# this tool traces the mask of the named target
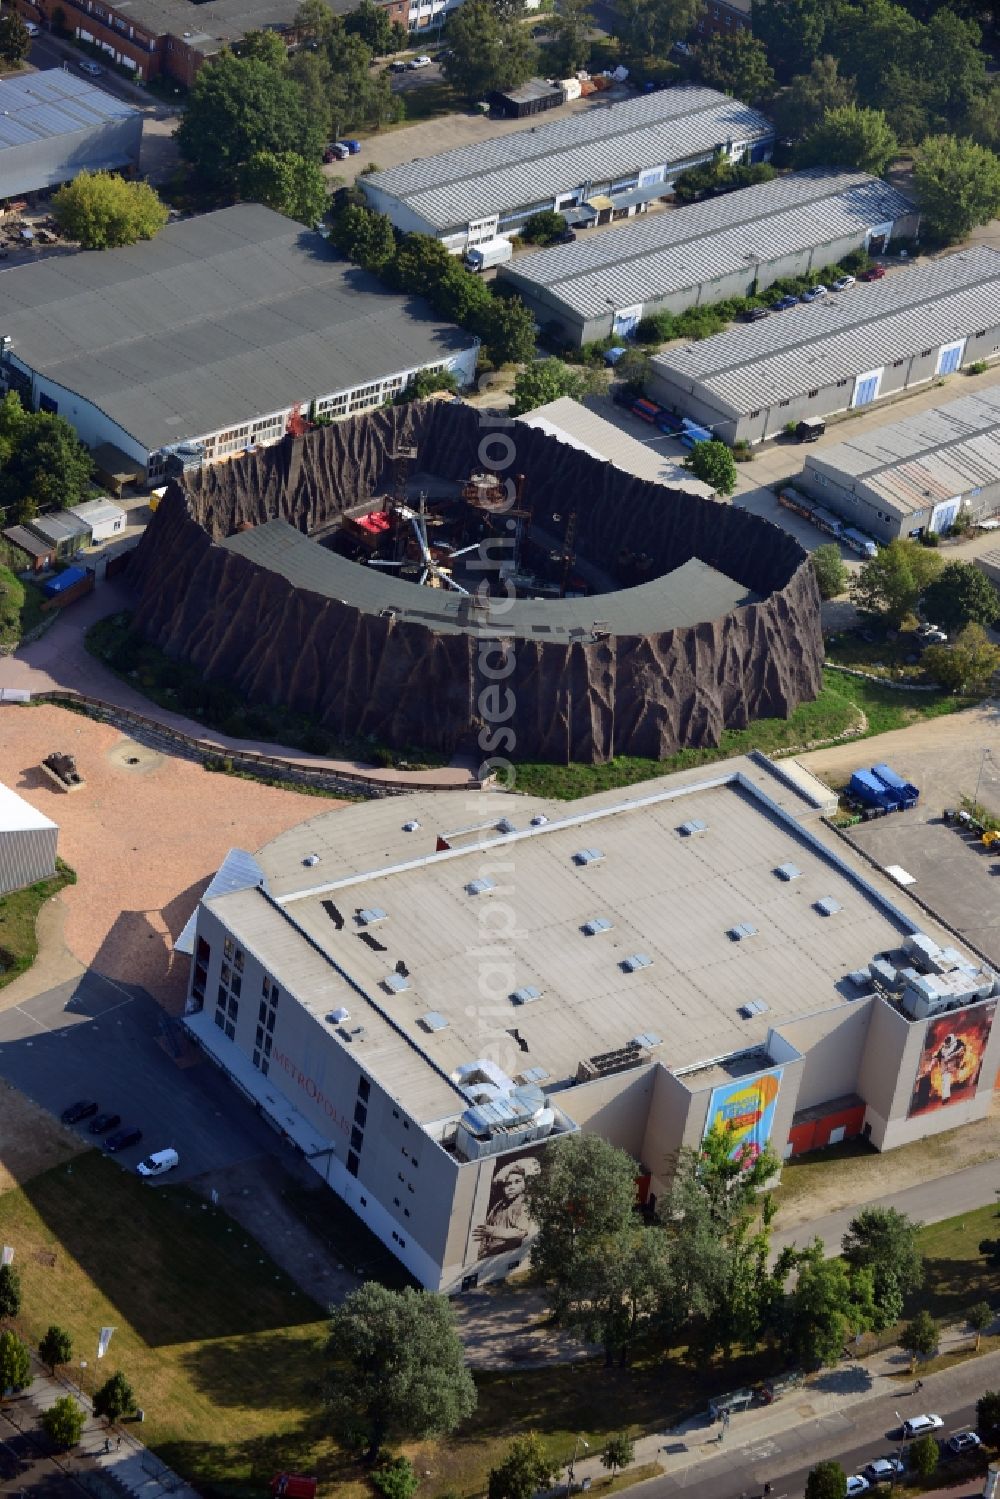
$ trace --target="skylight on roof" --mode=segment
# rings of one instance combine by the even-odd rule
[[[377,907],[363,908],[357,914],[357,921],[363,926],[367,926],[377,924],[387,919],[387,914],[385,910]]]
[[[484,876],[476,879],[468,883],[465,888],[468,894],[473,895],[479,895],[488,893],[495,888],[495,881],[488,876]]]
[[[623,959],[620,966],[626,972],[635,972],[652,965],[652,959],[645,953],[638,952],[630,955]]]
[[[599,916],[590,919],[583,924],[582,929],[585,935],[592,936],[605,932],[612,929],[613,924],[607,917]]]
[[[786,862],[776,868],[774,872],[777,877],[783,881],[790,882],[795,880],[801,877],[802,871],[794,863]]]
[[[841,903],[832,896],[827,896],[821,898],[814,903],[814,907],[818,913],[824,916],[831,916],[839,912],[843,909]]]
[[[748,922],[744,922],[729,928],[728,935],[733,942],[740,942],[757,935],[757,928]]]
[[[532,1003],[541,998],[541,992],[537,987],[530,985],[524,985],[511,993],[511,998],[514,1003],[518,1005],[523,1005]]]
[[[428,1012],[420,1018],[420,1024],[427,1030],[433,1033],[440,1031],[448,1027],[449,1022],[443,1015],[438,1012]]]
[[[703,819],[691,819],[681,824],[679,830],[680,834],[685,837],[690,837],[707,831],[708,825]]]
[[[397,972],[393,972],[385,977],[382,981],[384,987],[392,993],[399,993],[408,990],[411,986],[409,978]]]
[[[594,848],[587,848],[576,851],[573,856],[573,860],[577,865],[586,866],[603,860],[604,855],[601,850]]]

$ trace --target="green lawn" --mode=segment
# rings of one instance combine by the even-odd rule
[[[56,873],[51,877],[0,898],[0,990],[29,968],[37,955],[36,921],[42,905],[66,886],[76,882],[76,873],[58,859]]]
[[[960,1321],[964,1311],[974,1303],[985,1300],[994,1301],[1000,1281],[1000,1270],[988,1264],[977,1248],[982,1239],[1000,1237],[1000,1213],[995,1202],[967,1213],[922,1228],[919,1235],[920,1247],[926,1258],[926,1279],[924,1287],[914,1298],[914,1308],[924,1307],[937,1318],[946,1321]]]
[[[954,712],[970,705],[973,700],[940,692],[905,692],[829,670],[824,672],[824,687],[817,700],[802,705],[789,719],[760,719],[744,730],[724,732],[718,748],[686,750],[660,761],[624,756],[602,765],[554,765],[527,761],[516,766],[516,788],[522,792],[569,800],[668,773],[695,767],[755,749],[773,755],[800,745],[835,739],[859,721],[859,709],[867,716],[869,735],[904,727],[917,720]]]

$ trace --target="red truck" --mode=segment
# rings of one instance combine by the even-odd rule
[[[270,1481],[270,1492],[274,1499],[315,1499],[318,1481],[313,1477],[289,1473],[278,1473]]]

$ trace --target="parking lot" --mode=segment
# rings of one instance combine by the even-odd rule
[[[281,1152],[279,1139],[224,1077],[207,1063],[180,1067],[159,1040],[162,1011],[148,994],[137,988],[128,988],[91,972],[0,1013],[0,1075],[56,1116],[77,1100],[94,1100],[102,1110],[119,1114],[123,1124],[142,1128],[143,1142],[115,1157],[126,1170],[152,1151],[172,1146],[179,1152],[181,1165],[164,1180],[188,1179],[269,1152]],[[100,1145],[85,1121],[74,1128],[84,1145]]]

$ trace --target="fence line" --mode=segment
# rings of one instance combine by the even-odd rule
[[[492,782],[492,777],[481,780],[470,774],[465,782],[424,780],[419,782],[377,778],[362,771],[334,770],[330,768],[305,764],[251,750],[232,749],[195,736],[131,709],[69,689],[60,688],[31,694],[31,702],[50,702],[81,711],[87,716],[154,739],[158,749],[165,740],[171,750],[204,763],[213,761],[222,769],[234,769],[336,791],[373,798],[422,791],[464,791],[486,789]]]

